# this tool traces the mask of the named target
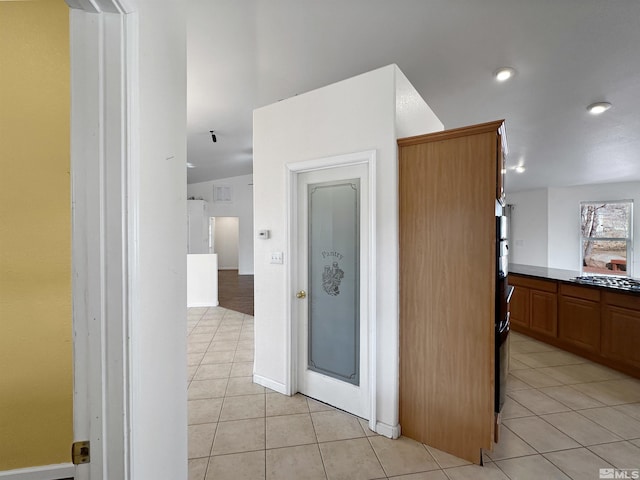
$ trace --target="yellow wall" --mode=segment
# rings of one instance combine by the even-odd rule
[[[72,437],[72,357],[69,135],[69,11],[63,0],[37,0],[33,1],[0,1],[0,471],[35,466],[69,462]]]

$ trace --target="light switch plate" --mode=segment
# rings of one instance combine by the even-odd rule
[[[270,258],[270,263],[273,264],[283,264],[283,252],[272,252]]]

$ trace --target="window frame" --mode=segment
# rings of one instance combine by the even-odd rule
[[[590,275],[627,277],[631,279],[633,272],[633,218],[634,204],[633,199],[623,199],[619,200],[604,200],[600,201],[596,200],[580,201],[579,215],[580,219],[579,223],[580,233],[579,237],[580,265],[580,271],[581,275],[586,274]],[[592,237],[584,236],[582,230],[582,214],[583,206],[588,205],[605,205],[609,204],[629,204],[628,231],[628,237]],[[626,270],[622,276],[612,270],[611,273],[596,273],[584,271],[584,242],[589,240],[607,242],[626,242]]]

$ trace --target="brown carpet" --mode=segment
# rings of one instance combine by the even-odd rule
[[[239,275],[237,270],[218,270],[218,294],[219,306],[250,315],[254,315],[254,275]]]

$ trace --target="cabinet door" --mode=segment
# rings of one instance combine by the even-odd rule
[[[621,361],[629,365],[640,368],[640,350],[638,347],[640,344],[640,311],[632,310],[616,306],[607,305],[603,308],[602,327],[602,354],[606,357]]]
[[[559,310],[558,337],[567,342],[577,347],[593,352],[600,352],[600,304],[593,301],[560,295],[559,300]]]
[[[525,287],[515,286],[509,307],[510,311],[510,320],[513,325],[517,327],[518,326],[529,328],[529,289]]]
[[[535,331],[541,333],[554,337],[557,337],[557,294],[535,290],[530,290],[530,328]]]

